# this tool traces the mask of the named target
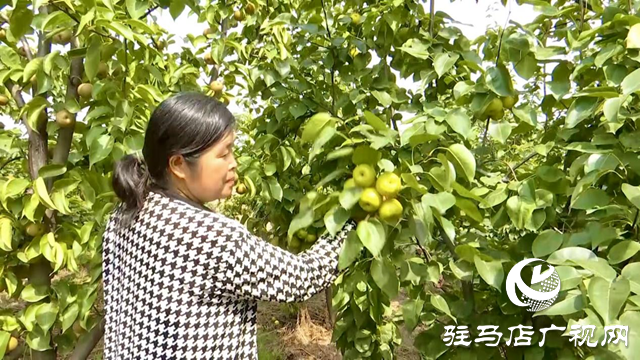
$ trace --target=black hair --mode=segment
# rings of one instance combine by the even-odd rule
[[[182,155],[189,164],[194,164],[201,154],[222,139],[235,127],[235,118],[223,103],[214,98],[198,92],[182,92],[163,100],[153,112],[147,126],[142,152],[143,158],[130,154],[125,156],[115,164],[112,182],[113,189],[124,205],[124,223],[129,225],[143,205],[145,197],[151,185],[164,189],[170,188],[168,168],[170,156]]]

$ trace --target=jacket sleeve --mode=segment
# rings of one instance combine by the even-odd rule
[[[331,285],[338,275],[338,259],[340,251],[348,233],[355,228],[355,223],[350,219],[335,236],[327,235],[320,237],[310,249],[296,255],[271,244],[252,234],[238,222],[231,222],[229,231],[234,235],[223,241],[214,257],[213,286],[214,295],[232,296],[238,298],[277,302],[298,302],[306,300]]]

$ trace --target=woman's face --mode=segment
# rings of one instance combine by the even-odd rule
[[[237,164],[234,157],[233,150],[235,138],[235,133],[231,131],[213,146],[200,155],[197,161],[190,166],[182,160],[179,164],[170,164],[173,170],[175,165],[174,176],[178,178],[175,184],[177,189],[192,200],[203,204],[212,201],[229,197],[232,193],[237,178],[236,171]]]

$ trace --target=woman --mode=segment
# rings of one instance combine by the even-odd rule
[[[236,179],[236,163],[233,153],[235,119],[226,107],[215,99],[202,94],[189,92],[176,95],[162,102],[152,114],[146,132],[142,159],[129,155],[116,164],[113,179],[113,187],[121,202],[110,217],[104,233],[104,285],[106,322],[104,359],[257,359],[256,336],[257,301],[297,302],[305,300],[329,286],[337,276],[337,260],[341,245],[348,231],[354,228],[354,222],[348,222],[336,237],[321,237],[311,249],[298,255],[291,254],[254,236],[239,222],[207,209],[202,204],[231,196]]]

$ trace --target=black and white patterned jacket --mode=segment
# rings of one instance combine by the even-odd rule
[[[325,236],[318,239],[311,249],[296,255],[281,249],[251,234],[241,223],[186,200],[161,191],[152,190],[148,194],[143,207],[129,228],[120,225],[122,207],[117,207],[108,222],[104,233],[103,252],[103,270],[106,322],[104,360],[146,359],[257,359],[256,334],[257,301],[297,302],[305,300],[329,286],[336,279],[338,255],[344,239],[355,224],[350,220],[335,237]]]

